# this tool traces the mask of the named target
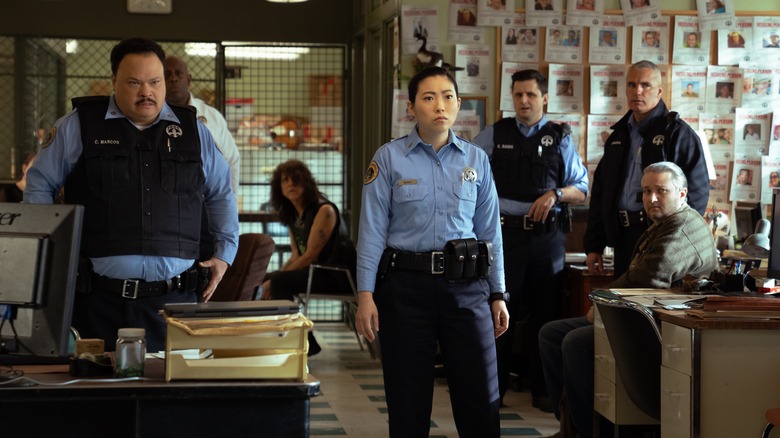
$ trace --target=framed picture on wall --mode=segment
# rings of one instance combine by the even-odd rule
[[[466,116],[475,115],[479,117],[479,132],[482,132],[486,126],[486,120],[487,96],[469,96],[467,97],[461,97],[461,106],[458,118]]]

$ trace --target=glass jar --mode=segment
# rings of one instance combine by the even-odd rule
[[[122,328],[118,330],[118,337],[116,342],[115,361],[115,366],[114,373],[116,377],[142,377],[144,374],[144,365],[146,352],[145,329],[141,328]]]

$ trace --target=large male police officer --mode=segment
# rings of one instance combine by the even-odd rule
[[[28,172],[24,202],[51,203],[54,194],[64,185],[66,202],[85,206],[81,251],[83,260],[74,312],[74,325],[84,337],[104,338],[107,350],[113,350],[118,327],[145,327],[149,351],[163,350],[165,341],[165,322],[158,312],[166,302],[195,302],[199,291],[197,265],[202,208],[206,208],[215,244],[213,257],[200,263],[200,267],[210,269],[211,279],[202,292],[202,300],[209,299],[237,251],[238,229],[237,204],[232,190],[228,164],[219,152],[209,131],[189,108],[171,107],[165,103],[165,86],[163,69],[164,51],[156,42],[141,38],[129,38],[116,45],[111,52],[113,96],[74,99],[74,110],[57,121]]]

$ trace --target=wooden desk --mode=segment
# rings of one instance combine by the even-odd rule
[[[661,433],[664,438],[691,437],[759,437],[766,422],[764,411],[780,406],[780,320],[703,320],[684,316],[684,312],[657,309],[653,311],[661,322],[662,345],[661,388]]]
[[[309,408],[310,398],[319,394],[320,382],[310,375],[306,382],[245,380],[237,381],[174,381],[166,383],[164,379],[164,361],[150,358],[147,362],[146,376],[153,379],[146,381],[109,383],[105,382],[87,381],[64,386],[0,387],[0,421],[7,429],[29,437],[152,437],[156,436],[189,438],[214,436],[235,437],[309,437]],[[35,380],[54,383],[73,380],[68,374],[26,374]]]
[[[592,290],[602,288],[610,284],[614,280],[612,270],[607,270],[603,275],[593,274],[589,273],[587,267],[583,265],[567,265],[565,268],[565,281],[563,293],[563,301],[562,318],[583,316],[587,313],[591,306],[588,296]]]

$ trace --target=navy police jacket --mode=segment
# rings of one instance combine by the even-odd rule
[[[682,169],[688,179],[688,204],[702,215],[707,207],[709,195],[709,176],[701,141],[695,131],[674,112],[670,112],[662,99],[642,123],[639,130],[643,138],[641,154],[643,169],[651,164],[662,161],[674,162]],[[630,140],[628,121],[632,112],[630,111],[612,127],[613,132],[605,143],[604,154],[598,165],[593,178],[587,228],[584,238],[585,253],[602,253],[605,246],[615,246],[621,227],[618,214],[618,202],[628,175]]]

